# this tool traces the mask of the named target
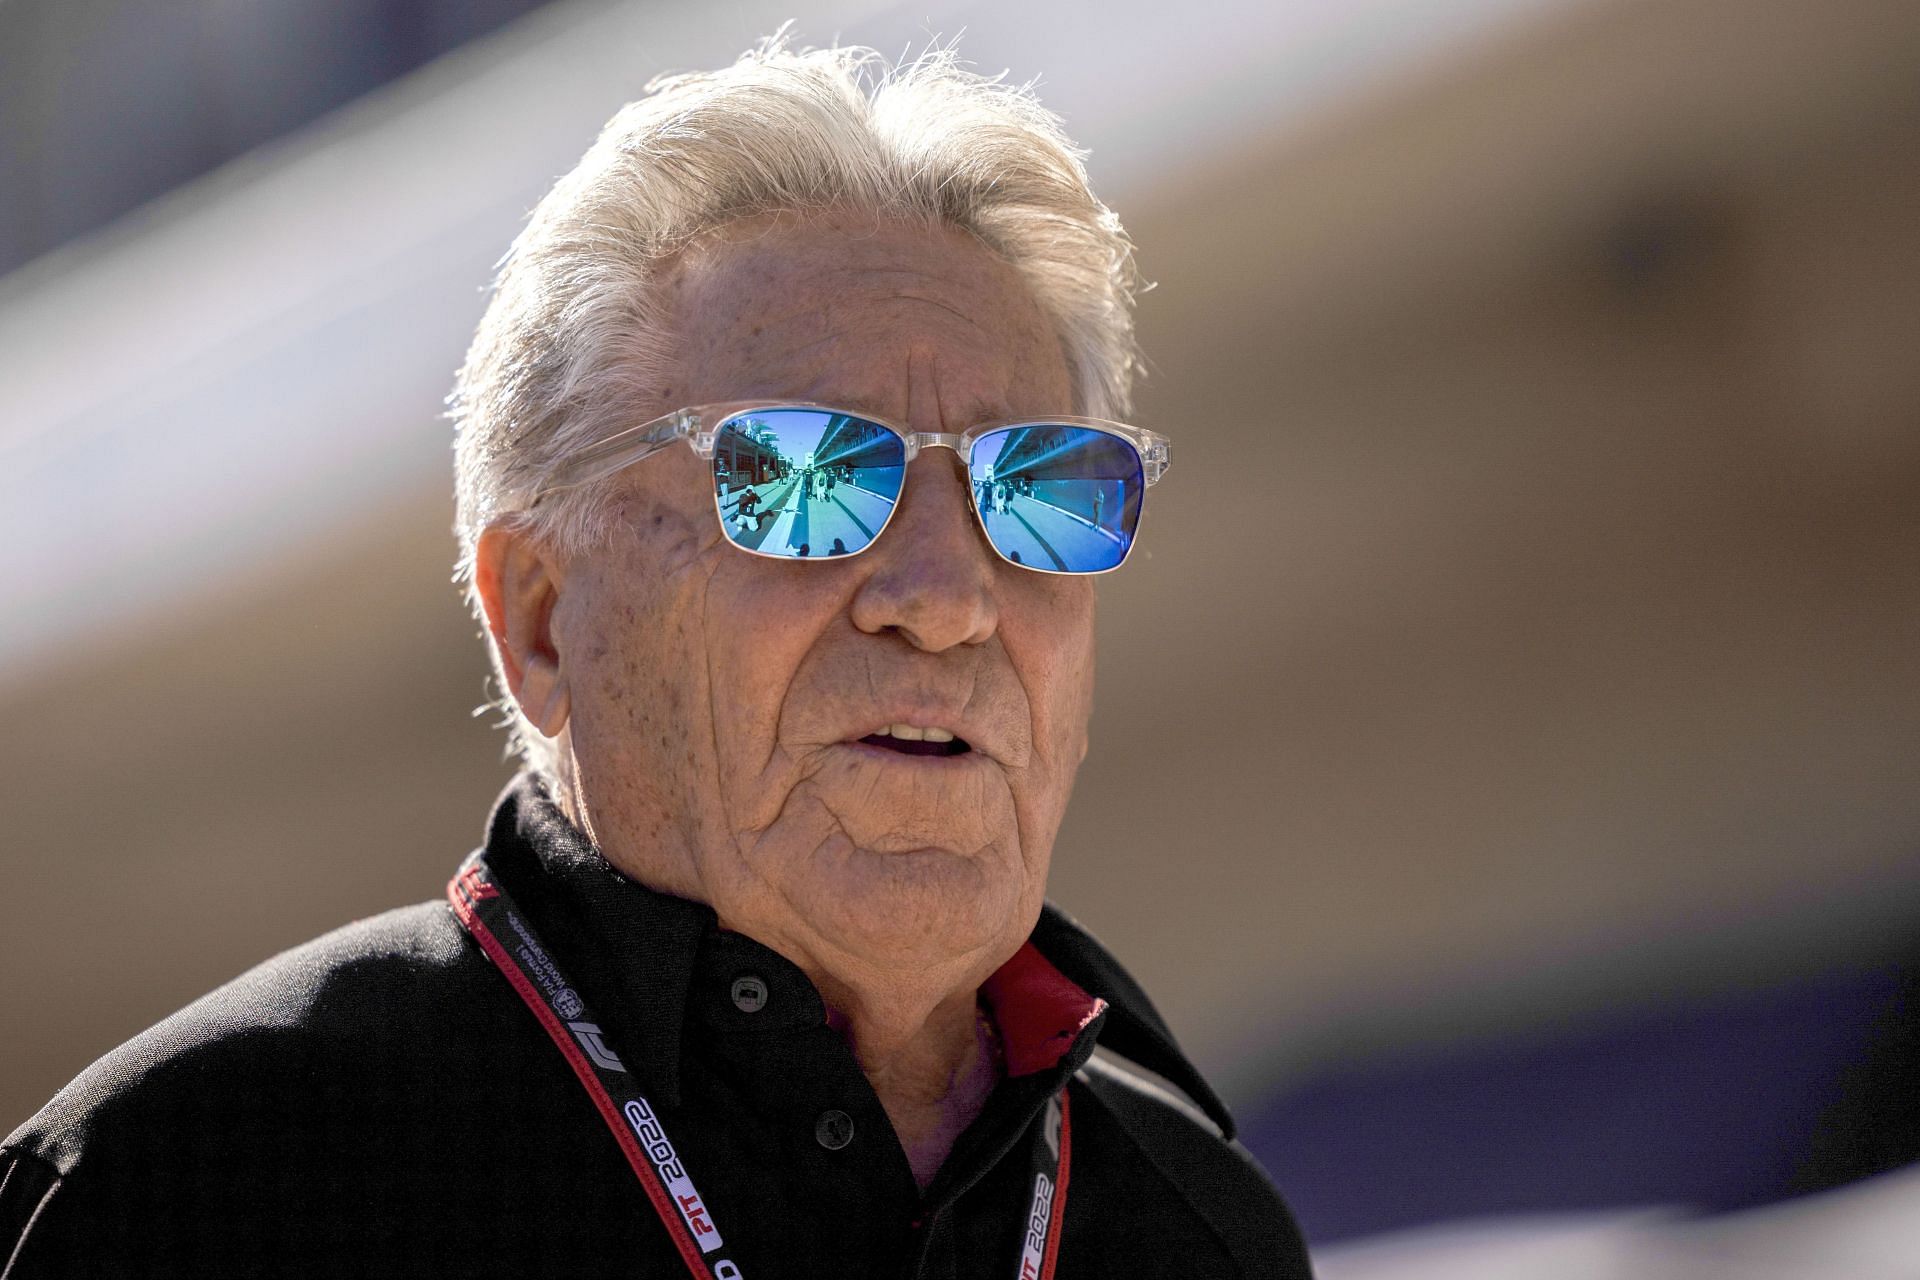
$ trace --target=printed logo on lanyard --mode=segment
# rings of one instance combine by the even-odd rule
[[[599,1110],[691,1274],[719,1280],[744,1280],[740,1266],[727,1256],[720,1231],[652,1104],[639,1090],[616,1053],[608,1046],[589,1006],[565,976],[510,897],[493,879],[482,852],[471,855],[448,885],[448,897],[457,918],[537,1018]],[[1017,1271],[1018,1280],[1051,1280],[1060,1244],[1070,1161],[1070,1120],[1065,1090],[1050,1101],[1032,1147],[1033,1190]],[[501,939],[512,938],[518,943],[511,951]]]
[[[1067,1094],[1063,1091],[1049,1102],[1040,1130],[1046,1157],[1036,1150],[1033,1191],[1018,1272],[1019,1280],[1047,1280],[1052,1276],[1059,1246],[1060,1222],[1063,1213],[1069,1160],[1070,1130],[1068,1126]],[[1052,1177],[1046,1166],[1051,1163]]]
[[[644,1098],[636,1097],[624,1103],[623,1111],[679,1211],[683,1220],[698,1242],[703,1253],[713,1253],[722,1246],[721,1236],[710,1220],[699,1194],[682,1166],[671,1142],[667,1139],[659,1121]]]

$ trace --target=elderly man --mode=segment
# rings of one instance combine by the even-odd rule
[[[79,1275],[1304,1276],[1307,1262],[1286,1210],[1231,1135],[1231,1120],[1121,966],[1043,899],[1051,850],[1088,737],[1096,574],[1121,566],[1168,446],[1122,423],[1131,363],[1129,246],[1051,118],[1029,97],[932,57],[884,78],[858,50],[792,53],[774,44],[718,73],[675,78],[624,111],[538,208],[504,269],[456,394],[462,559],[528,763],[442,901],[367,920],[271,961],[106,1057],[6,1143],[0,1255],[6,1278]],[[759,493],[756,519],[726,504]]]

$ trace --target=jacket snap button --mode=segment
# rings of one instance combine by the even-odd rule
[[[731,989],[731,998],[736,1008],[745,1013],[755,1013],[766,1005],[768,998],[768,989],[765,983],[759,976],[747,975],[737,978],[733,983]]]
[[[823,1148],[830,1150],[841,1150],[853,1140],[853,1122],[848,1114],[839,1110],[827,1110],[820,1115],[816,1124],[816,1139]]]

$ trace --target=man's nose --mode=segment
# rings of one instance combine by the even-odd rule
[[[851,621],[870,635],[893,629],[922,651],[938,652],[959,644],[981,644],[993,635],[998,622],[994,559],[974,516],[966,474],[950,449],[928,447],[908,467],[898,509],[876,543],[864,554],[870,570],[852,602]]]

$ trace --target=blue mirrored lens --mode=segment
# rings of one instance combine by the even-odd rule
[[[969,461],[975,499],[991,543],[1008,560],[1037,569],[1086,574],[1114,568],[1123,561],[1137,531],[1144,484],[1140,454],[1126,439],[1088,428],[1044,423],[990,432],[974,443]]]
[[[737,415],[727,420],[716,435],[713,462],[716,501],[725,533],[737,545],[756,552],[794,558],[844,555],[863,550],[884,526],[899,495],[904,472],[905,442],[891,430],[856,417],[813,409],[777,408]]]

